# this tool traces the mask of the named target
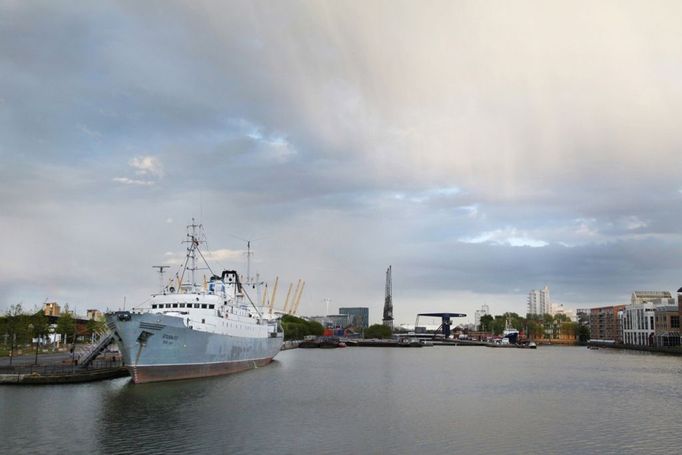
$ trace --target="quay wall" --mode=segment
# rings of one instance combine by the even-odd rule
[[[618,349],[648,352],[660,353],[672,355],[682,356],[682,347],[678,346],[672,347],[641,346],[633,345],[628,345],[620,343],[610,343],[610,344],[588,341],[587,345],[602,348]]]

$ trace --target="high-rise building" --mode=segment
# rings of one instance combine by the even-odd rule
[[[490,313],[489,307],[487,304],[483,304],[480,310],[476,310],[475,313],[475,330],[480,330],[480,325],[481,325],[480,321],[482,316],[489,315]]]
[[[534,289],[529,292],[527,308],[527,314],[538,315],[551,314],[552,309],[548,285],[543,288],[538,290]]]
[[[339,314],[348,315],[350,319],[350,323],[352,327],[359,328],[369,328],[368,320],[369,309],[366,307],[343,307],[339,309]]]

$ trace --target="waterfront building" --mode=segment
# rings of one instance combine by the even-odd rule
[[[88,309],[86,312],[87,316],[85,317],[89,320],[100,320],[104,317],[103,316],[102,312],[96,309]]]
[[[576,322],[580,325],[589,327],[590,317],[590,309],[586,309],[582,308],[584,309],[577,309],[576,312]]]
[[[576,320],[576,311],[568,308],[565,308],[563,304],[556,304],[552,303],[551,306],[552,310],[551,311],[552,316],[561,315],[567,316],[569,320],[574,321]]]
[[[652,302],[644,302],[642,303],[637,303],[626,306],[623,312],[622,322],[623,332],[623,343],[638,346],[654,346],[655,324],[655,317],[654,313],[657,305]]]
[[[527,314],[538,315],[551,314],[552,309],[550,295],[548,286],[546,286],[542,289],[534,289],[529,292],[527,304]]]
[[[328,328],[347,328],[350,324],[350,316],[347,314],[332,314],[324,316],[313,316],[308,318],[309,320],[314,321],[320,323],[323,327]]]
[[[613,306],[599,307],[590,309],[589,325],[590,331],[590,338],[594,340],[607,340],[619,343],[623,342],[621,325],[620,320],[622,313],[626,306],[624,305],[615,305]]]
[[[677,294],[678,314],[678,321],[682,319],[682,287],[678,289]],[[680,331],[680,337],[682,338],[682,328],[678,330]],[[681,340],[681,345],[682,343],[682,339]]]
[[[671,309],[677,304],[669,291],[634,291],[631,296],[631,304],[626,307],[623,312],[622,325],[623,343],[638,346],[656,346],[656,312],[660,310],[659,318],[661,342],[670,343],[675,341],[670,338],[676,338],[662,327],[670,327],[675,320],[671,317],[677,313],[677,323],[679,327],[679,310]]]
[[[479,329],[481,324],[480,321],[482,316],[489,315],[490,313],[489,307],[487,304],[483,304],[480,310],[476,310],[475,313],[475,320],[474,324],[475,326],[475,330]]]
[[[339,309],[339,314],[349,316],[350,324],[352,327],[361,328],[368,328],[369,314],[369,309],[366,307],[343,307]]]
[[[652,303],[656,305],[676,305],[675,299],[674,299],[669,291],[634,291],[631,296],[631,304],[639,304],[643,303],[648,302]]]
[[[656,346],[660,347],[673,346],[680,346],[680,315],[678,305],[663,305],[655,308],[654,313],[655,337],[654,341]]]
[[[46,316],[48,316],[59,317],[61,313],[61,309],[59,304],[55,302],[48,302],[43,304],[43,311]]]

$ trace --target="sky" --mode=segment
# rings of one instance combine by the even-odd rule
[[[413,323],[417,312],[452,311],[472,314],[485,303],[495,315],[509,310],[525,315],[528,290],[549,286],[553,301],[570,309],[626,303],[632,290],[675,290],[682,285],[682,147],[682,27],[682,4],[675,1],[363,1],[93,2],[0,0],[0,286],[0,312],[17,303],[29,309],[53,300],[84,313],[86,308],[112,309],[139,304],[159,288],[154,265],[178,263],[186,228],[193,218],[204,225],[212,268],[246,268],[246,240],[253,240],[252,271],[271,284],[279,276],[278,301],[282,304],[288,283],[306,280],[299,313],[315,316],[342,306],[368,306],[372,323],[381,321],[386,267],[392,264],[395,323]]]

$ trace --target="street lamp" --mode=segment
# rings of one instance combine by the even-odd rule
[[[9,366],[12,366],[14,349],[16,341],[16,332],[13,332],[12,334],[12,338],[10,350]]]
[[[36,333],[36,345],[35,356],[34,365],[37,365],[38,355],[38,353],[40,345],[40,341],[41,335],[38,333]]]
[[[34,325],[31,323],[29,323],[28,326],[29,331],[31,335],[32,338],[34,334]],[[37,362],[37,346],[36,348],[36,364]]]

